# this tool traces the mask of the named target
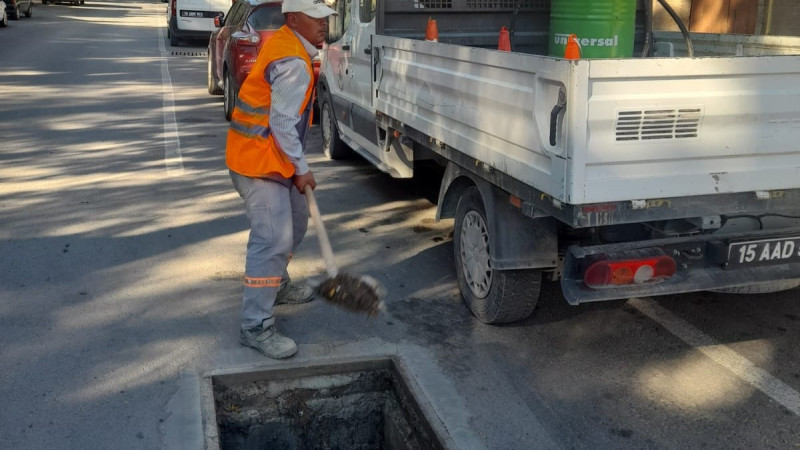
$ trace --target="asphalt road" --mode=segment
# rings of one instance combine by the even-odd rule
[[[226,129],[221,100],[206,93],[204,42],[172,48],[166,39],[165,4],[158,2],[88,2],[83,7],[35,4],[33,18],[14,21],[0,32],[0,293],[0,449],[126,449],[201,448],[204,432],[198,415],[197,384],[208,372],[281,366],[238,344],[238,312],[247,228],[241,201],[233,190],[223,161]],[[340,267],[374,276],[388,287],[388,313],[372,320],[341,311],[323,302],[278,307],[279,327],[300,344],[294,362],[388,354],[404,362],[457,447],[465,449],[687,449],[790,449],[800,447],[800,305],[797,290],[756,297],[704,293],[575,307],[566,306],[555,283],[546,285],[537,312],[528,320],[505,326],[486,326],[474,320],[459,298],[452,263],[452,221],[436,223],[431,179],[393,180],[361,160],[333,162],[323,158],[316,127],[308,153],[318,184],[317,195]],[[296,281],[319,282],[325,268],[312,229],[289,269]]]

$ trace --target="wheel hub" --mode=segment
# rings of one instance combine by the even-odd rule
[[[462,273],[464,273],[467,285],[474,296],[478,298],[484,298],[489,294],[492,280],[492,270],[489,256],[488,243],[488,230],[485,222],[480,214],[475,211],[469,211],[465,216],[462,226],[460,236]]]

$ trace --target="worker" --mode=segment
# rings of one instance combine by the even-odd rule
[[[316,188],[316,182],[304,155],[305,142],[311,123],[314,83],[312,61],[327,33],[327,17],[337,13],[321,0],[283,0],[282,8],[286,23],[263,44],[253,68],[241,87],[232,116],[227,138],[226,161],[233,185],[243,199],[250,226],[245,266],[240,341],[242,345],[254,348],[270,358],[288,358],[296,353],[297,347],[294,341],[278,332],[273,308],[276,303],[302,303],[312,300],[314,293],[310,287],[291,283],[287,269],[288,263],[306,233],[308,222],[308,211],[303,192],[305,186]]]

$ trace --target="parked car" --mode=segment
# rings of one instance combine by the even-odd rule
[[[33,0],[5,0],[6,7],[5,9],[7,17],[14,20],[18,20],[24,13],[24,16],[29,18],[32,17]]]
[[[249,73],[257,57],[262,44],[277,30],[284,24],[284,17],[281,11],[282,1],[235,0],[227,15],[215,18],[214,25],[218,28],[210,35],[208,49],[208,92],[213,95],[224,95],[224,112],[226,119],[230,120],[234,104],[239,88]]]
[[[235,0],[227,15],[216,18],[214,23],[217,28],[209,38],[207,74],[208,92],[213,95],[224,95],[224,112],[226,119],[230,119],[239,88],[249,74],[263,44],[272,34],[284,24],[284,17],[281,11],[282,0]],[[315,84],[319,73],[320,61],[319,56],[312,61],[314,72]]]
[[[214,28],[214,18],[224,14],[231,4],[232,0],[169,0],[167,7],[168,37],[172,46],[178,46],[181,40],[191,39],[202,40],[208,39]]]

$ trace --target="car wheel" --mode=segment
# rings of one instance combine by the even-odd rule
[[[207,65],[207,86],[209,94],[214,95],[219,95],[223,94],[223,90],[224,89],[220,88],[214,75],[215,71],[213,65],[213,52],[210,48],[208,52]]]
[[[233,78],[233,77],[227,70],[224,75],[223,89],[224,101],[224,114],[226,119],[230,122],[238,93]]]
[[[80,0],[79,4],[82,5],[86,4],[85,3],[85,0]]]
[[[179,46],[180,43],[178,38],[172,33],[169,30],[168,32],[168,37],[170,40],[170,45],[173,46]]]
[[[12,13],[10,18],[14,20],[19,20],[21,16],[20,11],[18,6],[17,6]]]
[[[31,2],[26,12],[25,13],[25,17],[27,18],[31,18],[32,16],[33,2]]]
[[[0,27],[7,27],[8,25],[8,19],[7,15],[4,14],[0,20]]]
[[[460,199],[456,211],[454,237],[454,251],[456,271],[461,294],[472,313],[483,323],[492,324],[513,322],[528,317],[536,307],[541,285],[541,271],[529,269],[517,270],[494,270],[491,265],[489,243],[489,229],[484,206],[479,189],[473,186],[465,190]]]
[[[326,156],[333,160],[338,160],[345,159],[351,156],[351,151],[344,142],[341,141],[332,108],[330,99],[326,94],[320,107],[320,123],[323,145],[323,151]]]

